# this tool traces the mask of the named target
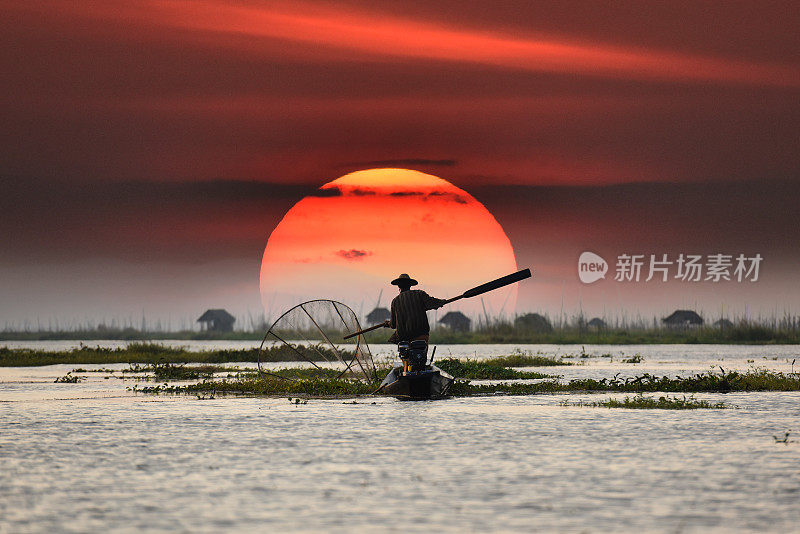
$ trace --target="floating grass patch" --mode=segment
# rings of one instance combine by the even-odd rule
[[[183,348],[150,343],[132,343],[124,348],[110,348],[83,346],[67,351],[48,351],[0,347],[0,367],[39,366],[58,364],[102,364],[123,363],[156,364],[259,362],[259,352],[258,348],[236,350],[189,351]],[[283,345],[266,347],[260,357],[262,362],[304,361],[304,358],[313,361],[335,361],[337,357],[336,353],[328,347],[320,345],[313,346],[297,345],[290,347]],[[340,350],[342,357],[349,361],[353,356],[352,351]]]
[[[323,378],[328,379],[335,379],[339,377],[342,372],[341,370],[322,368],[288,368],[284,369],[280,369],[270,372],[284,378],[306,380]]]
[[[219,367],[214,365],[188,367],[184,364],[175,364],[167,362],[155,363],[149,365],[147,370],[153,373],[154,378],[161,380],[188,380],[197,379],[201,377],[210,377]]]
[[[504,394],[511,395],[523,395],[568,392],[658,392],[683,393],[716,392],[720,393],[750,391],[800,391],[800,378],[782,373],[763,370],[744,372],[703,373],[687,377],[658,377],[647,373],[633,378],[621,379],[617,377],[610,379],[575,379],[565,383],[555,380],[547,380],[535,383],[504,382],[497,384],[475,384],[468,381],[458,380],[451,389],[452,396],[463,396]]]
[[[458,397],[483,396],[490,395],[527,395],[568,391],[570,389],[565,389],[565,385],[554,380],[535,383],[506,382],[495,384],[475,384],[467,380],[456,380],[451,387],[450,392],[451,396]]]
[[[694,396],[661,396],[657,398],[641,395],[627,396],[622,400],[610,399],[599,401],[589,402],[581,400],[576,402],[566,401],[562,401],[559,405],[566,406],[577,406],[640,409],[657,409],[680,410],[703,409],[728,409],[733,407],[723,402],[712,403],[704,400],[695,399]]]
[[[552,376],[534,372],[523,372],[508,368],[498,364],[485,361],[449,359],[437,361],[436,365],[444,371],[457,378],[476,379],[531,379],[552,378]]]
[[[137,385],[128,389],[132,391],[155,394],[163,393],[172,394],[196,394],[200,393],[231,394],[270,396],[313,397],[336,397],[365,395],[373,392],[378,388],[378,383],[367,383],[356,380],[324,378],[316,379],[287,380],[271,376],[260,376],[235,379],[207,380],[194,384],[184,385],[162,385],[141,387]]]
[[[682,393],[750,391],[800,391],[800,378],[781,373],[760,370],[743,373],[734,372],[706,373],[685,377],[658,377],[646,373],[633,378],[621,379],[617,377],[610,379],[577,379],[566,382],[553,379],[530,383],[513,379],[495,384],[477,384],[463,377],[455,381],[450,391],[451,396],[459,397],[493,395],[522,395],[589,392],[617,392],[644,393],[649,392]],[[278,396],[334,397],[366,395],[376,391],[379,383],[336,378],[334,370],[305,369],[284,369],[272,371],[270,375],[260,375],[255,372],[246,372],[224,379],[206,379],[195,384],[181,385],[133,386],[130,390],[147,393],[163,393],[188,394],[209,393]],[[474,373],[483,376],[481,368],[457,372],[463,367],[450,367],[453,375]],[[454,359],[460,366],[465,363]]]
[[[641,355],[637,354],[629,358],[624,358],[621,360],[623,363],[627,363],[636,364],[641,363],[644,359]]]
[[[53,383],[77,383],[83,379],[80,376],[72,375],[69,371],[65,376],[56,378]]]
[[[597,380],[591,379],[573,380],[569,384],[574,389],[605,391],[656,392],[719,392],[724,393],[734,391],[795,391],[800,390],[800,379],[783,373],[765,370],[758,370],[743,372],[731,371],[727,372],[721,369],[721,373],[707,372],[685,377],[680,377],[655,376],[647,373],[631,378],[621,379],[616,377],[610,380],[606,379]]]
[[[586,352],[585,347],[582,347],[580,353],[569,354],[565,354],[562,358],[568,358],[573,359],[578,358],[582,359],[601,358],[610,358],[613,362],[613,354],[609,353],[596,354],[588,352]]]
[[[480,360],[485,364],[503,367],[532,367],[555,366],[563,366],[574,365],[570,362],[566,362],[562,359],[543,355],[541,353],[533,354],[517,351],[510,355]]]

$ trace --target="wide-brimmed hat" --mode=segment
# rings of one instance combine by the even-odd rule
[[[412,278],[408,274],[404,273],[390,283],[393,285],[400,286],[406,286],[410,287],[418,284],[418,281]]]

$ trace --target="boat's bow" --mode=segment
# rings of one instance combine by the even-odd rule
[[[438,399],[447,397],[454,381],[453,377],[434,365],[427,365],[425,370],[403,374],[402,367],[396,367],[386,376],[381,385],[380,392],[404,400],[417,400]]]

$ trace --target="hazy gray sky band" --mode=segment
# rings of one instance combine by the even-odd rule
[[[206,258],[259,260],[269,234],[288,209],[306,195],[329,194],[308,186],[229,180],[206,182],[157,182],[82,184],[51,183],[46,185],[33,180],[14,179],[0,201],[0,225],[5,235],[0,246],[0,264],[33,261],[65,261],[90,256],[148,262],[198,262]],[[790,181],[752,182],[648,183],[601,186],[471,186],[466,189],[492,212],[508,234],[521,262],[534,261],[566,246],[581,247],[656,247],[665,251],[697,248],[706,253],[717,247],[764,251],[789,259],[800,255],[794,245],[800,237],[796,222],[796,199],[800,198],[800,183]]]

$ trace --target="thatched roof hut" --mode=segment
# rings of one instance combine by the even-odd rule
[[[464,332],[469,331],[471,322],[469,318],[459,311],[452,311],[444,315],[438,322],[443,324],[452,329],[450,330]]]
[[[229,332],[233,330],[233,323],[235,322],[235,318],[224,309],[209,309],[196,321],[201,323],[201,328],[206,331]]]
[[[545,317],[537,313],[530,313],[516,317],[514,321],[514,325],[516,328],[539,333],[547,333],[552,332],[553,328],[549,320]]]
[[[390,319],[391,313],[389,309],[381,307],[377,307],[367,314],[366,319],[369,324],[378,324]]]
[[[662,321],[665,325],[673,327],[685,327],[702,325],[704,322],[702,318],[695,312],[691,310],[677,310],[667,317],[662,319]]]
[[[734,326],[733,322],[725,318],[721,318],[713,323],[713,327],[723,330],[731,328]]]
[[[596,317],[592,319],[587,323],[587,326],[600,330],[606,328],[607,326],[606,322],[603,319]]]

